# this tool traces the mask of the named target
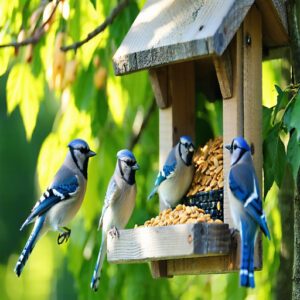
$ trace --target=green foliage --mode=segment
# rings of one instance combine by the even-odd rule
[[[273,184],[274,180],[278,186],[281,186],[283,176],[286,163],[290,163],[293,173],[294,181],[296,177],[300,164],[299,156],[300,152],[300,124],[299,120],[300,112],[300,96],[298,88],[290,87],[283,91],[277,86],[275,86],[278,93],[277,100],[277,104],[271,108],[264,108],[264,121],[263,126],[264,148],[264,194],[266,195]]]

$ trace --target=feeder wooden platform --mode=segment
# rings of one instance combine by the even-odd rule
[[[229,253],[231,244],[230,237],[230,232],[228,224],[195,223],[197,224],[182,224],[169,226],[151,227],[141,227],[133,229],[123,230],[119,230],[120,238],[108,237],[107,257],[110,262],[119,263],[142,262],[190,257],[227,255]]]

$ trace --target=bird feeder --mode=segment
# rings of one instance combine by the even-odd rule
[[[277,0],[198,0],[194,1],[148,0],[136,19],[113,58],[115,75],[123,75],[142,70],[148,69],[153,90],[159,110],[159,144],[160,166],[163,164],[169,151],[178,141],[181,135],[189,135],[195,139],[195,122],[196,118],[195,103],[195,94],[196,86],[215,95],[220,95],[223,100],[223,142],[229,144],[234,137],[243,135],[253,147],[253,158],[260,185],[262,181],[262,69],[263,53],[268,53],[274,48],[288,45],[287,18],[283,1]],[[175,275],[210,273],[224,273],[239,270],[239,237],[231,238],[230,230],[233,225],[230,213],[227,191],[224,187],[224,224],[208,224],[204,223],[120,230],[119,239],[108,237],[108,261],[112,263],[130,263],[151,262],[152,277],[171,277]],[[261,237],[258,237],[255,250],[255,269],[262,269],[262,248]],[[224,186],[226,188],[230,162],[229,154],[224,152]]]

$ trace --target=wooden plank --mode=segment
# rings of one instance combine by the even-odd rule
[[[263,43],[265,47],[273,47],[284,46],[289,44],[288,28],[287,15],[286,8],[283,0],[256,0],[256,4],[260,12],[262,17],[263,39]]]
[[[229,253],[230,245],[230,232],[227,224],[216,224],[199,223],[195,224],[184,224],[171,226],[155,227],[143,227],[125,230],[119,230],[120,235],[119,238],[114,238],[108,235],[107,241],[108,247],[107,257],[109,262],[114,263],[147,262],[145,261],[162,260],[177,258],[203,256],[214,256],[223,255]]]
[[[230,144],[233,138],[237,136],[243,135],[243,53],[242,49],[243,45],[243,34],[242,29],[239,29],[230,47],[230,51],[232,64],[233,90],[232,97],[223,102],[223,135],[224,145]],[[228,177],[230,166],[230,154],[228,151],[224,151],[224,209],[223,207],[224,214],[224,222],[228,224],[231,227],[233,227],[233,223],[232,219],[229,205],[228,192]]]
[[[262,140],[262,25],[260,12],[254,5],[245,19],[243,26],[243,33],[245,45],[243,49],[243,56],[244,60],[243,67],[243,75],[244,81],[243,85],[244,103],[244,136],[250,145],[254,145],[253,161],[260,187],[262,187],[262,167],[263,163]],[[255,260],[255,264],[261,266],[262,264],[262,253],[256,250]],[[257,240],[256,247],[261,248],[261,236]]]
[[[152,87],[152,88],[158,107],[162,109],[167,108],[170,104],[168,84],[168,68],[167,67],[163,67],[159,68],[149,69],[149,76]]]
[[[181,61],[194,59],[211,54],[216,54],[221,55],[229,44],[254,0],[245,0],[241,1],[235,0],[213,0],[209,1],[201,0],[183,0],[179,1],[167,0],[148,0],[144,7],[139,14],[133,24],[113,58],[115,73],[117,75],[123,74]]]
[[[195,138],[195,70],[193,62],[186,62],[168,66],[168,82],[170,107],[166,109],[160,109],[159,114],[159,122],[160,168],[162,167],[170,150],[179,140],[180,136],[185,135],[190,135],[194,140]]]
[[[222,56],[214,56],[213,59],[214,64],[219,84],[223,99],[227,99],[232,97],[232,84],[233,86],[232,79],[232,69],[231,58],[229,52],[230,51],[225,51]]]
[[[171,259],[164,261],[152,262],[151,265],[152,274],[153,278],[168,277],[179,275],[194,275],[203,274],[222,273],[226,273],[236,271],[239,269],[239,233],[231,237],[230,250],[228,255],[215,256],[197,257],[193,258]]]

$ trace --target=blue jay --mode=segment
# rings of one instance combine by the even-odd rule
[[[153,194],[158,193],[160,201],[160,209],[171,208],[175,207],[187,192],[191,184],[193,177],[194,173],[193,156],[195,148],[190,137],[188,136],[181,136],[179,142],[174,146],[170,152],[164,165],[162,170],[158,174],[156,179],[154,188],[148,197],[149,200],[155,195]]]
[[[107,234],[109,233],[113,236],[119,236],[118,229],[124,228],[127,224],[135,206],[136,193],[135,172],[140,168],[132,152],[126,149],[118,151],[117,156],[117,161],[114,173],[109,183],[106,193],[101,216],[99,222],[98,231],[102,226],[102,240],[97,260],[90,285],[92,290],[97,291],[99,284],[102,267],[107,250]]]
[[[69,150],[61,167],[56,174],[51,184],[34,206],[30,214],[21,227],[20,230],[29,224],[35,221],[35,225],[23,250],[17,262],[14,270],[18,277],[20,276],[28,258],[39,238],[49,230],[59,231],[57,242],[60,244],[69,239],[71,232],[65,225],[74,217],[80,207],[84,197],[86,189],[88,160],[97,153],[91,151],[87,143],[80,139],[76,139],[68,144]]]
[[[241,236],[241,254],[240,277],[240,282],[241,286],[255,288],[254,275],[254,249],[255,241],[258,229],[260,227],[264,234],[270,239],[270,235],[265,216],[262,207],[262,202],[257,178],[253,164],[250,147],[242,137],[238,137],[232,140],[231,145],[224,146],[230,151],[231,157],[231,165],[229,175],[229,196],[231,213],[236,227],[239,229]]]

